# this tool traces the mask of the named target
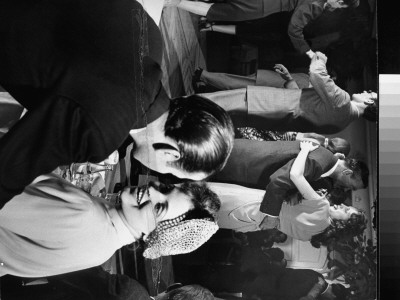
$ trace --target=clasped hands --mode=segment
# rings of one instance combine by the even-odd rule
[[[312,50],[308,50],[310,51],[306,52],[307,55],[311,60],[316,59],[318,60],[319,59],[323,60],[326,65],[327,61],[327,56],[323,53],[318,51],[314,52]]]
[[[261,230],[266,230],[270,229],[277,228],[280,223],[278,217],[269,216],[267,215],[260,224],[259,226]]]

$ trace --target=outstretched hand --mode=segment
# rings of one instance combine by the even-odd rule
[[[284,65],[280,64],[275,64],[274,69],[276,72],[280,74],[283,79],[287,81],[289,80],[293,80],[292,76],[291,76],[289,71],[288,70]]]
[[[301,141],[300,144],[300,149],[303,150],[308,150],[309,152],[313,151],[319,147],[319,145],[314,144],[310,141]]]

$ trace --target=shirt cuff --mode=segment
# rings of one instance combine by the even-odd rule
[[[274,218],[279,218],[279,216],[275,216],[261,212],[259,213],[263,215],[264,215],[264,219],[265,217],[266,216]]]

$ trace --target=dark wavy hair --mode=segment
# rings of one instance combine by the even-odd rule
[[[168,116],[164,128],[166,136],[174,139],[177,143],[181,158],[171,164],[188,172],[204,172],[210,175],[217,171],[220,171],[225,165],[233,146],[234,140],[234,128],[231,119],[226,111],[216,104],[208,99],[193,94],[192,96],[172,99],[170,103]]]
[[[360,211],[357,213],[353,213],[348,220],[343,220],[331,219],[331,223],[325,230],[320,233],[313,236],[310,241],[313,247],[318,248],[322,246],[331,246],[337,241],[341,239],[352,237],[356,236],[363,233],[366,228],[367,220],[365,214]]]
[[[157,184],[151,181],[147,184],[163,194],[169,194],[172,190],[176,188],[185,195],[189,196],[194,206],[194,208],[188,211],[185,216],[184,220],[197,219],[209,219],[213,221],[216,221],[217,214],[220,209],[221,205],[220,199],[216,193],[211,190],[205,182],[194,182],[188,181],[183,183],[179,186],[175,186],[174,184],[169,184],[161,183]]]
[[[376,103],[369,105],[364,109],[362,116],[362,117],[368,121],[372,122],[376,122],[378,117],[378,107]]]
[[[350,147],[351,149],[350,143],[346,140],[342,138],[329,138],[328,140],[328,144],[326,148],[327,149],[331,151],[333,153],[341,153],[345,155],[346,157],[350,152]]]
[[[352,177],[359,176],[363,182],[364,188],[368,187],[369,170],[367,165],[363,162],[357,159],[353,158],[345,158],[346,167],[353,171]]]
[[[331,205],[335,205],[333,204],[339,205],[345,202],[347,198],[347,194],[345,190],[342,188],[338,187],[334,187],[327,195],[327,199],[328,199]]]
[[[194,209],[190,210],[186,215],[185,220],[194,219],[210,219],[216,222],[218,210],[219,212],[221,205],[220,199],[217,194],[210,189],[205,182],[184,182],[179,188],[180,191],[187,195],[191,198],[194,205]]]

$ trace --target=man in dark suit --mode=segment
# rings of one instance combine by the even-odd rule
[[[267,189],[259,210],[267,215],[260,226],[263,229],[275,228],[282,204],[296,189],[290,178],[289,173],[293,162],[300,150],[300,141],[256,141],[240,139],[235,139],[233,150],[224,169],[212,177],[211,181],[236,184],[252,188]],[[322,147],[320,147],[310,153],[307,159],[304,174],[305,178],[310,182],[314,189],[325,189],[330,192],[334,185],[355,190],[367,187],[369,173],[368,168],[363,162],[352,159],[338,159],[332,152]]]
[[[0,145],[0,208],[38,176],[53,171],[56,167],[74,162],[98,162],[104,160],[126,140],[131,129],[137,129],[131,133],[135,143],[135,155],[151,169],[164,174],[170,173],[180,178],[201,180],[223,167],[232,146],[233,130],[229,116],[219,106],[198,96],[170,100],[161,85],[162,38],[158,27],[138,2],[129,0],[108,1],[104,0],[66,0],[56,1],[2,0],[0,4],[0,85],[29,112],[2,137]]]

